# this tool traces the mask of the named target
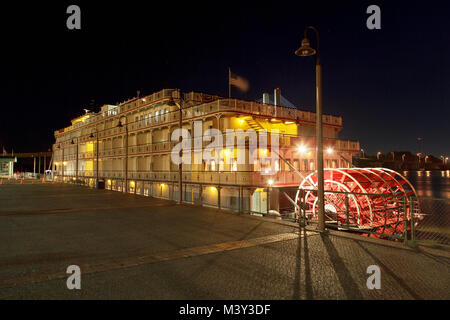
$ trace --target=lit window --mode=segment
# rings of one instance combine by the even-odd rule
[[[261,167],[260,166],[260,161],[258,160],[254,160],[254,171],[260,171]]]
[[[165,111],[164,121],[167,121],[168,119],[168,108],[166,108]]]
[[[232,159],[232,171],[237,171],[237,163],[236,159]]]
[[[293,171],[292,167],[288,165],[285,166],[285,171]],[[290,159],[286,159],[287,162],[291,164],[291,160]]]
[[[211,163],[211,171],[215,171],[216,169],[215,164],[215,160],[212,160]]]
[[[303,162],[302,170],[306,170],[304,171],[308,170],[308,160],[306,159],[301,160],[303,161]]]
[[[264,164],[264,173],[268,174],[269,173],[271,172],[271,160],[266,160]]]

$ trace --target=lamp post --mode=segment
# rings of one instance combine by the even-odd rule
[[[126,151],[125,166],[125,186],[127,194],[128,192],[128,121],[126,117],[127,116],[123,115],[119,118],[119,122],[117,126],[118,127],[120,128],[123,127],[121,120],[123,118],[125,118],[126,120],[125,129],[126,127],[126,134],[125,147]]]
[[[62,165],[62,181],[64,184],[64,148],[61,143],[60,143],[58,147],[58,148],[62,150],[62,163],[61,161]]]
[[[317,146],[316,153],[318,184],[318,231],[322,232],[325,231],[324,201],[324,181],[323,158],[322,117],[322,83],[321,74],[320,51],[320,40],[318,31],[315,27],[309,26],[304,31],[304,38],[301,43],[301,47],[295,51],[295,54],[302,57],[316,55],[316,142]],[[313,49],[310,45],[307,35],[308,28],[314,31],[317,39],[317,50]]]
[[[178,166],[179,175],[179,179],[178,184],[179,182],[178,191],[178,203],[181,204],[182,202],[182,176],[182,164],[183,152],[181,149],[180,154],[180,162]],[[179,128],[181,131],[182,127],[182,109],[181,105],[173,100],[171,100],[168,104],[172,106],[175,105],[178,107],[179,111]],[[179,141],[180,142],[182,141],[182,137],[180,134]]]
[[[98,172],[99,172],[98,168],[99,162],[99,140],[98,131],[96,127],[94,127],[96,134],[96,187],[98,190],[99,186],[99,176]],[[92,132],[91,131],[90,138],[94,138],[94,136]],[[120,123],[120,120],[119,121]],[[127,139],[128,141],[128,138]]]
[[[274,180],[273,179],[269,179],[267,183],[268,183],[269,187],[267,189],[267,208],[266,213],[268,214],[270,213],[271,201],[271,197],[272,185],[274,184]]]
[[[78,138],[76,138],[77,142],[76,143],[76,178],[75,183],[78,183],[78,163],[79,155],[78,142]],[[72,138],[71,144],[75,144],[73,139]]]

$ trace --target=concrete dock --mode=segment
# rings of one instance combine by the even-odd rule
[[[450,255],[448,251],[422,247],[413,249],[391,241],[370,239],[360,236],[337,232],[322,234],[306,229],[299,229],[296,224],[189,205],[178,205],[171,201],[65,184],[10,181],[0,186],[0,299],[450,299]],[[67,275],[66,270],[69,265],[79,265],[82,274],[80,290],[69,290],[66,285]],[[381,289],[368,289],[367,284],[367,269],[372,264],[381,269]]]

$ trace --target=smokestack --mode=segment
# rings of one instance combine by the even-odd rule
[[[275,104],[274,113],[275,118],[277,115],[277,106],[280,106],[281,100],[281,95],[280,88],[276,88],[274,91],[274,106]]]
[[[270,98],[269,93],[263,93],[263,104],[270,104]]]
[[[281,97],[280,88],[276,88],[274,91],[274,105],[276,106],[280,106],[280,99]]]

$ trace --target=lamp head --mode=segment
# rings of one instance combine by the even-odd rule
[[[302,57],[315,55],[316,54],[316,50],[311,47],[308,38],[305,37],[302,41],[301,43],[301,47],[295,51],[295,54],[298,56],[302,56]]]
[[[173,106],[171,107],[175,106],[179,108],[180,110],[181,108],[180,104],[176,102],[172,99],[168,101],[167,104],[169,106]]]

